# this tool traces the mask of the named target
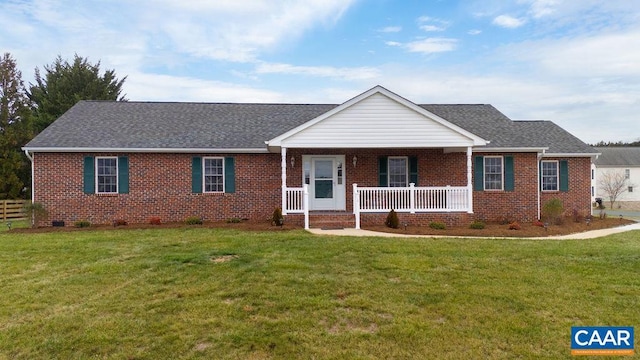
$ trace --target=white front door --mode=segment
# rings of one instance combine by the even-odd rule
[[[305,163],[305,174],[303,174],[305,180],[309,185],[309,204],[310,210],[345,210],[345,199],[344,156],[305,156],[303,160]]]

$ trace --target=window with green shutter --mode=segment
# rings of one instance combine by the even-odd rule
[[[235,157],[192,157],[192,193],[235,193]]]
[[[87,194],[123,194],[129,192],[129,168],[128,157],[124,156],[116,157],[96,157],[88,156],[84,158],[83,175],[83,191]]]

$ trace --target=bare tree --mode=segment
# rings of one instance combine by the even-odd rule
[[[629,186],[633,186],[633,184],[629,184],[624,172],[620,171],[608,171],[603,173],[598,181],[598,185],[608,197],[611,209],[612,209],[616,201],[623,193],[627,191]]]

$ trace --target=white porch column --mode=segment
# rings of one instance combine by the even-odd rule
[[[467,147],[467,180],[468,202],[468,208],[467,213],[473,213],[473,190],[472,175],[473,171],[472,160],[472,147]]]
[[[304,221],[304,228],[305,230],[309,230],[309,206],[308,208],[309,198],[308,186],[307,184],[303,184],[303,197],[302,202],[303,200]]]
[[[358,190],[357,185],[355,182],[353,185],[353,211],[355,218],[355,229],[360,229],[360,199]]]
[[[283,215],[287,215],[286,198],[287,197],[286,190],[286,180],[287,174],[286,170],[287,166],[286,158],[287,154],[287,148],[283,147],[281,149],[281,159],[282,193],[282,207],[281,205],[282,213]]]

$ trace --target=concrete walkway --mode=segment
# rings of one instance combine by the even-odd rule
[[[430,235],[413,235],[392,233],[378,232],[366,230],[359,230],[351,228],[323,230],[323,229],[312,228],[308,230],[311,233],[318,235],[347,236],[389,237],[421,238],[483,238],[478,236],[452,236]],[[612,228],[589,231],[585,232],[566,235],[530,238],[514,237],[507,238],[503,237],[498,237],[501,239],[511,239],[548,240],[555,239],[559,240],[576,239],[591,239],[633,230],[640,230],[640,222],[628,225]]]

